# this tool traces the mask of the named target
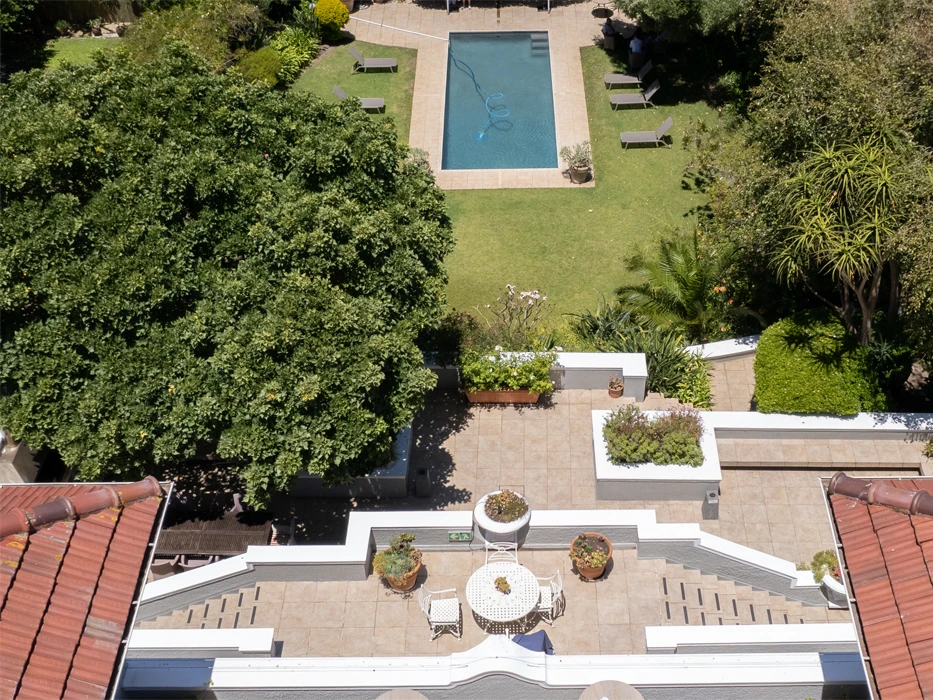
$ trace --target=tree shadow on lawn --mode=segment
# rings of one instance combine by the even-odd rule
[[[0,45],[0,81],[6,82],[10,73],[46,67],[53,54],[52,50],[48,46],[49,36],[27,32],[12,34],[5,34]]]

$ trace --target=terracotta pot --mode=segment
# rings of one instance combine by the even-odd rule
[[[540,396],[540,392],[533,392],[526,390],[499,390],[495,391],[464,391],[465,395],[470,403],[488,403],[511,404],[535,404],[538,400]]]
[[[623,388],[609,388],[608,391],[610,397],[616,399],[621,397],[623,393]]]
[[[348,12],[352,13],[354,8],[354,4],[355,0],[341,0],[345,7],[347,8]]]
[[[102,29],[99,27],[92,27],[91,29],[91,33],[95,36],[101,36],[102,34]]]
[[[582,535],[591,536],[598,536],[603,538],[608,545],[608,551],[607,564],[601,567],[596,568],[581,566],[572,555],[573,549],[573,541],[571,544],[571,557],[580,575],[589,580],[593,580],[599,578],[603,575],[608,564],[612,557],[613,548],[610,540],[599,533],[590,532],[586,532]]]
[[[385,579],[391,589],[402,592],[411,590],[414,586],[422,565],[421,559],[419,557],[419,561],[413,570],[403,577],[399,578],[385,578]]]
[[[570,178],[573,183],[578,184],[582,184],[588,181],[590,173],[590,167],[582,167],[572,166],[570,169]]]

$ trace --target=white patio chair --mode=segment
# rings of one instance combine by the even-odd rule
[[[540,592],[540,599],[537,607],[537,611],[542,620],[553,626],[554,619],[559,615],[563,607],[562,579],[559,570],[555,574],[550,577],[538,577]]]
[[[431,642],[442,633],[444,629],[448,629],[459,639],[462,633],[461,618],[461,605],[456,593],[456,589],[446,589],[438,591],[428,591],[422,587],[419,591],[418,597],[419,605],[426,615],[431,628]]]
[[[485,546],[486,556],[486,564],[497,561],[504,561],[518,564],[517,550],[518,546],[516,542],[498,542],[496,543],[486,542]]]

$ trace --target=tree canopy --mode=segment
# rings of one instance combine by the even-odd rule
[[[361,474],[388,459],[393,435],[411,420],[434,380],[414,342],[419,330],[440,317],[446,273],[442,262],[454,243],[441,194],[426,171],[410,161],[390,122],[374,122],[350,101],[332,106],[311,95],[276,92],[216,73],[181,44],[169,43],[153,62],[136,64],[122,51],[96,57],[94,65],[15,75],[0,90],[5,115],[0,128],[0,185],[6,193],[0,215],[0,311],[3,315],[0,355],[0,410],[5,428],[35,448],[51,446],[84,478],[130,478],[210,451],[240,466],[251,502],[260,503],[304,469],[334,483]]]

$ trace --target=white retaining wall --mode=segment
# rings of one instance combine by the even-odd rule
[[[504,636],[494,635],[469,651],[448,656],[412,657],[242,659],[128,659],[121,687],[121,697],[170,697],[209,689],[212,699],[229,700],[244,698],[341,698],[351,700],[372,700],[390,688],[415,688],[434,700],[510,698],[517,700],[569,700],[578,698],[582,689],[599,680],[619,680],[636,687],[646,700],[772,700],[811,697],[862,697],[865,681],[858,653],[709,654],[681,655],[548,655],[523,649]]]
[[[141,597],[140,619],[150,619],[263,581],[364,580],[370,573],[372,551],[386,547],[390,539],[400,532],[415,533],[417,546],[424,551],[482,549],[484,543],[474,536],[474,542],[448,542],[448,534],[473,528],[472,511],[354,512],[350,513],[346,545],[251,546],[245,554],[146,584]],[[564,549],[580,531],[600,531],[619,548],[637,548],[639,558],[666,560],[813,605],[827,604],[810,571],[797,571],[793,563],[701,531],[696,523],[656,523],[654,510],[581,510],[551,511],[533,510],[527,537],[522,545],[525,549]]]
[[[274,652],[274,628],[189,629],[137,629],[132,631],[127,648],[127,658],[188,658],[271,657]]]
[[[713,361],[722,361],[752,356],[756,353],[760,335],[753,335],[738,338],[687,347],[687,351],[693,354],[698,354],[705,359]]]
[[[859,652],[858,639],[854,623],[818,624],[690,626],[646,626],[646,649],[649,654],[719,654],[742,653]]]

